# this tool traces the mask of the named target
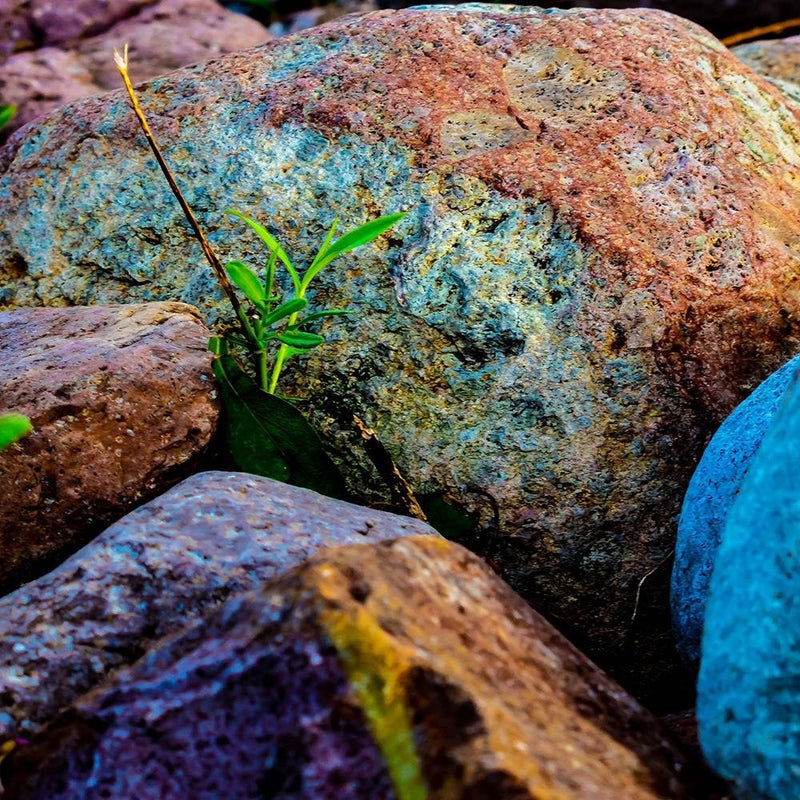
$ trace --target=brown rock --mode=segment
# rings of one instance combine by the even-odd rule
[[[166,640],[148,656],[72,706],[11,758],[3,774],[8,800],[77,797],[154,798],[285,797],[390,800],[395,797],[476,800],[615,800],[690,797],[685,760],[666,740],[652,718],[465,549],[442,540],[412,537],[382,544],[329,549],[258,592],[240,596],[182,634]]]
[[[31,417],[35,432],[0,455],[0,588],[6,591],[41,572],[61,557],[78,549],[107,524],[178,480],[186,465],[208,445],[217,423],[218,408],[206,345],[209,333],[196,309],[181,303],[156,303],[114,307],[26,309],[0,314],[0,394],[3,411],[17,411]]]
[[[225,10],[214,0],[159,0],[155,2],[133,2],[126,0],[111,3],[88,0],[78,3],[56,3],[43,1],[14,6],[19,18],[12,35],[20,39],[16,47],[24,45],[24,19],[36,29],[36,42],[44,41],[45,47],[27,47],[0,62],[0,101],[18,105],[18,112],[8,129],[13,130],[54,108],[82,97],[119,87],[121,82],[112,58],[112,50],[129,43],[132,68],[138,80],[150,79],[188,64],[256,45],[272,38],[263,26],[243,15]]]
[[[0,743],[17,735],[27,736],[53,717],[61,707],[98,685],[110,670],[132,663],[150,648],[155,640],[190,624],[234,594],[256,588],[302,562],[324,546],[375,542],[408,534],[438,536],[432,528],[419,521],[326,498],[308,490],[242,473],[207,472],[195,475],[118,521],[54,571],[0,599]]]

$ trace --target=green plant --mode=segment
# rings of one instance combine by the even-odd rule
[[[4,104],[0,104],[0,130],[7,126],[16,113],[18,108],[14,105]]]
[[[384,216],[363,225],[332,242],[339,220],[334,220],[321,246],[306,270],[302,273],[295,267],[283,248],[263,225],[237,211],[229,209],[228,213],[240,218],[255,232],[268,248],[269,256],[263,282],[251,267],[239,260],[229,261],[226,265],[226,271],[231,280],[243,293],[252,310],[240,319],[244,336],[233,334],[227,336],[228,343],[240,346],[251,354],[257,379],[262,390],[274,395],[282,369],[290,357],[307,354],[313,349],[324,343],[324,337],[306,329],[325,318],[348,314],[356,312],[337,308],[314,311],[309,309],[306,294],[311,282],[336,258],[374,240],[406,216],[405,212]],[[276,294],[276,265],[279,260],[291,278],[293,293],[288,297]],[[220,354],[226,351],[216,337],[211,343],[212,351]],[[269,358],[269,348],[273,345],[278,346],[274,358]]]
[[[210,338],[209,348],[214,354],[213,368],[224,404],[228,447],[240,469],[302,486],[336,497],[347,497],[343,478],[329,458],[316,431],[297,408],[275,393],[283,367],[290,358],[306,354],[324,342],[323,336],[306,328],[326,318],[351,313],[343,309],[309,310],[306,294],[312,280],[336,258],[376,239],[406,215],[402,212],[375,219],[333,241],[339,221],[335,219],[318,251],[304,271],[298,270],[274,236],[261,224],[237,211],[227,212],[244,221],[261,238],[269,252],[263,281],[245,262],[234,260],[222,265],[181,192],[150,129],[128,74],[127,45],[122,55],[115,51],[114,58],[140,125],[159,166],[202,247],[204,253],[237,318],[238,330]],[[290,296],[276,294],[276,269],[279,261],[288,274],[293,288]],[[246,353],[245,368],[231,352],[231,346]],[[235,286],[244,294],[244,304],[237,295]],[[245,369],[249,363],[253,377]]]
[[[16,413],[10,413],[0,416],[0,452],[12,444],[27,435],[33,430],[31,422],[26,416]]]

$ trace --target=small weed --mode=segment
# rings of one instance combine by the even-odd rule
[[[227,212],[245,222],[265,244],[269,254],[263,281],[251,267],[237,259],[222,265],[181,192],[150,129],[128,75],[128,53],[126,45],[122,55],[115,50],[114,57],[141,128],[165,178],[191,226],[237,318],[238,331],[212,337],[208,347],[215,356],[213,366],[224,404],[228,446],[239,469],[315,490],[333,497],[347,497],[344,480],[326,452],[316,431],[298,409],[275,393],[283,367],[291,357],[304,355],[325,342],[323,336],[307,328],[324,319],[352,312],[335,308],[310,310],[306,293],[311,283],[334,259],[376,239],[406,215],[398,212],[369,222],[333,241],[339,221],[335,219],[317,253],[304,271],[299,270],[267,228],[236,210]],[[279,264],[287,271],[293,285],[290,296],[276,294],[276,270]],[[232,349],[243,351],[252,370],[252,377],[232,353]],[[412,515],[417,515],[418,504],[406,510]],[[243,292],[244,302],[240,300],[235,288]]]
[[[6,127],[17,112],[17,107],[14,105],[4,104],[0,104],[0,130]]]
[[[27,435],[33,430],[31,422],[26,416],[16,413],[9,413],[0,416],[0,451],[5,449],[15,442]]]

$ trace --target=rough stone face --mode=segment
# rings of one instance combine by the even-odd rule
[[[188,64],[262,43],[272,38],[263,26],[245,16],[227,11],[214,0],[161,0],[154,2],[99,3],[94,0],[75,3],[34,2],[16,3],[4,25],[12,30],[0,46],[0,56],[7,56],[0,63],[0,97],[4,103],[16,103],[18,110],[10,129],[19,127],[46,112],[77,99],[119,87],[122,83],[111,56],[113,48],[129,43],[132,73],[137,80],[151,79]],[[12,52],[15,45],[21,52]]]
[[[795,276],[800,260],[799,128],[788,100],[695,25],[655,11],[558,11],[472,6],[385,12],[347,19],[171,75],[142,89],[142,102],[186,193],[223,259],[242,258],[263,266],[264,251],[241,223],[224,219],[230,205],[267,222],[301,263],[311,258],[335,215],[351,227],[377,215],[407,209],[410,214],[387,237],[324,272],[312,300],[340,306],[354,302],[363,313],[322,327],[330,342],[287,374],[286,390],[307,396],[330,442],[346,453],[352,411],[377,430],[419,493],[447,492],[479,512],[483,526],[470,541],[528,598],[638,691],[657,685],[657,698],[665,698],[664,674],[674,665],[668,608],[668,570],[664,565],[645,580],[633,624],[638,583],[671,553],[681,498],[706,438],[752,387],[798,351]],[[12,278],[2,297],[8,305],[164,298],[196,302],[212,320],[228,311],[139,133],[123,94],[72,104],[11,141],[0,157],[1,275]],[[57,202],[64,213],[46,222],[32,212]],[[368,473],[368,465],[346,458],[352,481]],[[492,528],[491,497],[499,505],[499,529]]]
[[[35,431],[0,455],[0,590],[7,591],[36,576],[87,542],[94,534],[141,502],[175,483],[208,444],[216,427],[219,412],[207,348],[208,331],[196,309],[177,303],[154,303],[115,307],[24,309],[0,314],[0,412],[17,411],[31,418]]]
[[[156,639],[186,626],[237,592],[253,589],[302,562],[324,545],[369,543],[410,534],[438,534],[420,521],[325,498],[308,490],[241,473],[210,472],[197,474],[120,520],[52,572],[0,600],[0,742],[18,735],[26,736],[54,716],[59,709],[98,684],[110,670],[134,662]]]
[[[800,386],[795,376],[780,409],[751,464],[728,519],[716,559],[707,608],[698,687],[699,739],[711,767],[735,784],[736,796],[782,800],[797,797],[800,748],[798,737],[800,623],[800,495],[797,482],[800,465]]]
[[[675,559],[672,577],[671,605],[678,648],[685,660],[696,670],[699,665],[702,632],[710,581],[719,546],[731,508],[739,493],[744,477],[780,406],[787,388],[800,368],[800,357],[796,357],[768,378],[723,422],[706,449],[689,485],[679,520]]]
[[[142,660],[72,706],[3,765],[8,800],[70,797],[203,798],[308,797],[377,800],[406,797],[530,800],[537,798],[613,799],[689,797],[685,761],[665,740],[655,720],[572,646],[467,550],[441,539],[412,537],[376,545],[330,548],[258,592],[240,596],[178,636],[165,640]]]
[[[755,71],[766,78],[794,100],[800,102],[800,35],[783,39],[759,41],[737,47],[732,50],[738,57]]]

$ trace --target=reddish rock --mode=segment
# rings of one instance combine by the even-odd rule
[[[399,797],[439,800],[621,800],[692,797],[686,761],[663,735],[655,719],[582,655],[468,551],[440,539],[412,537],[381,544],[328,549],[258,592],[240,596],[181,634],[164,641],[139,662],[70,707],[2,765],[8,800],[63,800],[76,797],[154,798],[285,797],[387,800]]]
[[[213,0],[151,0],[104,2],[93,0],[66,3],[35,1],[24,3],[15,2],[4,26],[10,29],[4,42],[0,39],[0,56],[8,56],[0,65],[0,100],[18,105],[18,112],[9,129],[17,128],[50,110],[79,98],[120,87],[120,78],[112,58],[112,50],[129,43],[131,60],[138,80],[150,79],[188,64],[256,45],[272,38],[263,26],[243,15],[228,11]]]
[[[107,524],[178,480],[182,471],[208,444],[217,424],[218,408],[207,348],[208,331],[195,308],[175,302],[113,307],[26,309],[0,314],[0,411],[16,411],[31,417],[35,432],[0,454],[0,588],[7,590],[42,572],[56,560],[78,549]]]
[[[135,662],[159,638],[188,625],[235,594],[255,588],[296,566],[324,546],[376,542],[405,535],[438,534],[420,521],[333,500],[304,489],[241,473],[208,472],[195,475],[124,517],[49,574],[0,599],[0,743],[16,736],[26,737],[57,714],[60,708],[99,684],[110,670]]]

